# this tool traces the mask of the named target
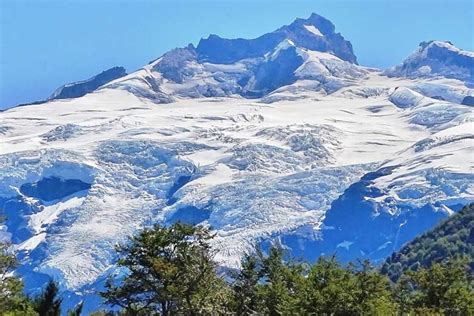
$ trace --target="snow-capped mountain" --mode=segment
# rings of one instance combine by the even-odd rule
[[[52,275],[71,296],[70,305],[86,296],[86,310],[98,302],[91,291],[100,286],[107,274],[114,271],[114,245],[148,225],[181,221],[211,225],[217,234],[213,244],[217,252],[216,258],[223,266],[235,267],[244,253],[252,250],[255,244],[279,243],[310,261],[322,254],[337,254],[344,260],[367,257],[376,260],[383,259],[407,241],[474,199],[473,153],[474,139],[472,108],[462,104],[465,97],[474,97],[474,91],[463,78],[415,76],[387,77],[383,71],[357,65],[351,44],[336,32],[331,22],[313,13],[309,19],[297,19],[294,23],[252,40],[227,40],[214,35],[193,46],[173,50],[135,72],[114,80],[79,98],[51,100],[47,103],[14,108],[0,114],[0,208],[8,217],[3,237],[9,237],[19,252],[22,264],[19,270],[31,292]]]
[[[343,60],[357,64],[356,56],[354,55],[351,43],[345,40],[339,33],[335,33],[335,26],[328,20],[323,17],[313,13],[308,19],[297,19],[290,25],[284,26],[273,32],[252,40],[242,39],[223,39],[216,35],[211,35],[206,39],[202,39],[196,49],[199,60],[212,63],[223,64],[229,64],[244,59],[261,57],[273,50],[281,43],[285,41],[291,41],[298,47],[316,51],[327,52],[331,52],[336,56]]]
[[[400,65],[387,70],[386,74],[390,76],[400,76],[412,78],[425,77],[433,77],[438,76],[457,79],[474,84],[474,53],[469,51],[462,50],[456,47],[450,41],[430,41],[420,43],[419,48]]]
[[[335,31],[334,25],[323,17],[313,14],[307,19],[298,19],[291,24],[252,40],[240,39],[223,39],[214,34],[200,41],[196,48],[192,45],[170,51],[137,72],[112,82],[104,87],[129,91],[139,97],[146,98],[156,103],[171,103],[178,98],[221,97],[238,95],[249,98],[261,97],[281,87],[292,84],[299,80],[311,80],[311,91],[318,85],[322,89],[333,91],[347,84],[347,81],[364,76],[366,71],[356,65],[356,58],[353,53],[351,44]]]

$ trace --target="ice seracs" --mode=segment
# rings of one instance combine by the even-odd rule
[[[357,65],[350,43],[337,34],[332,23],[316,14],[253,40],[229,40],[213,36],[197,45],[173,50],[133,73],[116,79],[79,98],[52,100],[44,104],[13,108],[0,114],[0,211],[8,217],[0,238],[10,238],[19,251],[21,263],[19,270],[29,292],[35,292],[51,275],[59,281],[71,305],[85,297],[87,310],[97,309],[98,299],[91,294],[115,268],[114,245],[143,228],[157,223],[168,224],[178,221],[212,226],[216,233],[213,245],[218,263],[229,268],[237,266],[242,255],[258,244],[264,247],[274,241],[287,248],[295,255],[311,261],[322,255],[336,253],[343,260],[362,258],[381,260],[405,242],[474,199],[472,151],[474,147],[472,108],[461,103],[474,92],[466,81],[440,76],[415,76],[387,77],[382,71]]]

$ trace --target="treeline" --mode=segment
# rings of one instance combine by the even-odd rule
[[[314,265],[287,258],[283,250],[273,247],[265,253],[259,249],[243,258],[240,270],[220,271],[213,259],[214,254],[208,242],[214,237],[206,227],[177,224],[167,227],[157,226],[151,229],[146,229],[125,244],[117,247],[118,265],[123,273],[107,281],[104,292],[100,293],[110,310],[96,311],[92,315],[261,315],[466,315],[474,315],[474,303],[473,280],[470,273],[467,259],[458,259],[434,264],[429,267],[403,273],[395,283],[366,261],[342,266],[334,257],[320,258]],[[33,299],[21,295],[21,282],[3,269],[0,298],[0,307],[5,315],[60,315],[61,302],[54,283],[49,283],[43,294]],[[69,315],[81,315],[82,304],[74,310],[68,311]],[[4,254],[3,258],[8,258],[10,268],[14,261],[11,256]],[[0,258],[0,266],[5,261]]]
[[[434,263],[441,263],[456,257],[461,257],[474,258],[474,203],[464,207],[457,213],[451,216],[447,219],[428,232],[416,238],[404,246],[397,252],[392,254],[383,265],[381,271],[395,281],[400,277],[402,273],[409,270],[416,271],[420,268],[426,268],[430,266]],[[471,261],[471,272],[474,271],[474,265]]]

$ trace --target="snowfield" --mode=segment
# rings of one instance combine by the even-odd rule
[[[211,55],[200,61],[193,47],[173,50],[138,71],[117,79],[82,97],[49,101],[43,104],[16,107],[0,113],[0,209],[8,218],[0,237],[10,239],[20,254],[20,271],[29,292],[37,290],[52,275],[69,294],[68,305],[86,297],[86,310],[98,304],[92,293],[115,268],[114,246],[140,230],[156,223],[169,224],[178,221],[211,226],[217,232],[212,244],[216,252],[216,260],[224,267],[237,267],[242,255],[253,250],[256,244],[278,243],[307,260],[315,260],[319,255],[337,253],[343,261],[366,257],[376,261],[385,258],[407,241],[474,199],[474,119],[472,107],[461,103],[465,98],[474,96],[474,90],[463,81],[441,77],[387,77],[379,70],[362,67],[326,51],[322,52],[295,45],[297,35],[301,33],[300,43],[328,45],[326,36],[334,36],[335,45],[345,45],[339,51],[350,60],[343,38],[320,21],[321,17],[313,16],[307,21],[297,20],[291,26],[293,40],[281,41],[263,55],[242,58],[234,62],[217,63]],[[207,39],[223,46],[220,38]]]
[[[218,251],[217,258],[224,265],[237,266],[240,257],[262,239],[271,238],[309,226],[317,233],[332,202],[363,175],[385,166],[397,166],[394,172],[377,179],[373,185],[386,193],[374,199],[383,207],[393,202],[420,206],[432,203],[454,204],[474,199],[472,111],[469,107],[427,97],[408,88],[419,83],[411,80],[391,80],[372,71],[369,76],[334,96],[305,90],[291,93],[298,99],[276,101],[270,104],[242,98],[180,99],[171,104],[159,105],[123,90],[103,89],[80,98],[16,108],[0,114],[0,125],[7,128],[0,140],[0,192],[2,200],[17,199],[22,200],[24,216],[11,223],[12,227],[24,226],[28,233],[16,234],[19,230],[11,230],[19,250],[30,253],[24,260],[31,263],[33,272],[56,275],[66,288],[76,290],[98,279],[113,263],[113,246],[141,228],[159,222],[169,222],[175,219],[210,224],[218,233],[213,244]],[[22,185],[53,177],[65,180],[74,179],[90,184],[90,188],[47,201],[22,191]]]

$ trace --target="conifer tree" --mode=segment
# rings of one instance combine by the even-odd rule
[[[261,276],[261,262],[260,257],[247,254],[242,260],[242,266],[238,273],[234,274],[234,280],[232,288],[233,292],[233,306],[232,308],[237,315],[254,315],[260,308],[261,303],[258,291],[259,287],[259,283]]]
[[[34,299],[33,305],[36,312],[41,316],[61,316],[61,308],[62,298],[59,297],[59,289],[57,283],[52,280],[47,283],[45,288],[41,294]]]
[[[310,269],[307,279],[307,285],[305,289],[303,305],[306,312],[317,314],[333,314],[337,315],[344,314],[356,314],[355,292],[357,291],[357,281],[352,270],[341,267],[334,257],[330,258],[320,258]]]

